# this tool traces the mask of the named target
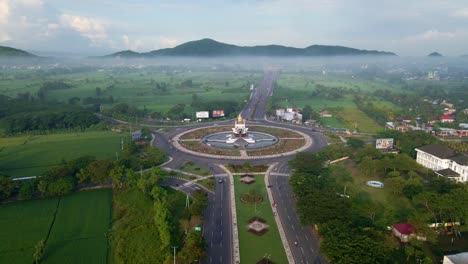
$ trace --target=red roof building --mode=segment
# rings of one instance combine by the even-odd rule
[[[399,224],[394,224],[392,227],[392,231],[395,236],[399,238],[402,242],[408,242],[411,237],[413,237],[419,240],[421,240],[425,241],[426,239],[425,237],[421,237],[416,235],[415,231],[415,227],[412,224],[408,223],[397,223]]]
[[[440,118],[439,118],[442,123],[450,123],[454,121],[454,120],[453,116],[449,115],[442,115],[444,116],[440,116]]]

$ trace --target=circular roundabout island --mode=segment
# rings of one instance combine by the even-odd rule
[[[173,139],[175,147],[181,151],[194,155],[212,158],[239,159],[260,159],[291,155],[309,148],[312,144],[312,139],[307,135],[301,132],[286,128],[257,125],[246,126],[246,120],[239,115],[233,126],[214,126],[198,128],[189,130],[176,135]]]

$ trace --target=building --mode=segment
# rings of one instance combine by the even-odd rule
[[[443,123],[450,123],[454,122],[455,118],[454,120],[453,116],[449,115],[442,115],[444,116],[440,116],[439,120]]]
[[[276,116],[278,120],[282,120],[296,122],[301,123],[303,118],[301,109],[285,108],[287,109],[276,109]]]
[[[386,122],[386,123],[385,127],[389,129],[394,130],[401,132],[407,132],[412,130],[411,126],[406,123],[397,121],[398,122]]]
[[[408,223],[397,223],[399,224],[394,224],[391,229],[392,229],[393,234],[401,240],[401,242],[409,242],[410,238],[415,238],[419,240],[425,241],[427,239],[424,237],[416,235],[415,228],[412,224]]]
[[[321,110],[319,113],[320,117],[324,117],[326,118],[328,117],[332,117],[332,115],[329,111],[325,110]]]
[[[416,161],[420,164],[426,168],[433,170],[437,175],[448,178],[454,180],[458,182],[468,182],[468,154],[459,154],[454,151],[445,145],[439,144],[432,144],[421,147],[415,149],[417,153]]]
[[[451,255],[445,255],[443,260],[443,264],[464,264],[468,263],[468,252],[462,252],[464,253],[460,253]]]

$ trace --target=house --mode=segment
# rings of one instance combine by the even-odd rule
[[[465,153],[459,154],[454,151],[445,145],[439,144],[432,144],[430,145],[423,146],[415,149],[417,153],[416,161],[424,167],[432,170],[439,176],[454,180],[458,182],[462,182],[466,183],[468,180],[468,154]]]
[[[402,242],[409,242],[410,238],[415,238],[419,240],[425,241],[427,239],[424,237],[416,235],[416,230],[414,226],[412,224],[408,223],[397,223],[399,224],[394,224],[391,229],[394,235],[399,238]]]
[[[141,130],[136,131],[132,132],[132,140],[137,140],[141,138],[142,134]]]
[[[414,130],[411,126],[406,123],[402,122],[386,122],[386,123],[385,127],[392,130],[396,130],[400,132],[405,132],[409,131]]]
[[[321,110],[319,113],[320,117],[332,117],[332,115],[329,111],[325,110]]]
[[[460,253],[451,255],[445,255],[443,260],[443,264],[464,264],[468,263],[468,252],[464,252]]]
[[[454,120],[453,116],[449,115],[442,115],[444,116],[440,116],[439,119],[442,123],[450,123],[454,122]]]
[[[447,108],[452,109],[454,108],[454,104],[446,102],[446,100],[444,100],[439,104],[447,106]]]
[[[302,122],[303,117],[301,109],[285,108],[287,109],[276,109],[276,118],[279,120],[283,120],[295,122],[300,123]]]

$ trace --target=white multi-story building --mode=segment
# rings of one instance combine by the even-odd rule
[[[458,154],[447,146],[440,144],[432,144],[421,147],[415,149],[417,153],[416,161],[423,166],[432,170],[438,175],[452,179],[458,182],[468,182],[468,154]]]

